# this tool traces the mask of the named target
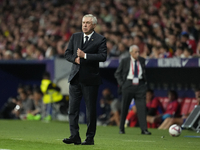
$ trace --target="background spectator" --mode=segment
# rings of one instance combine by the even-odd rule
[[[131,102],[130,106],[129,107],[129,111],[126,117],[125,123],[125,127],[129,127],[127,126],[131,127],[134,127],[138,125],[138,123],[137,110],[134,100],[134,98]]]
[[[12,112],[13,110],[16,106],[18,100],[16,100],[18,99],[14,97],[10,97],[6,103],[4,105],[0,111],[0,118],[3,119],[16,119],[15,114],[14,116]]]
[[[177,100],[178,99],[178,95],[177,95],[176,91],[170,90],[168,93],[168,100],[169,100],[165,110],[164,110],[163,114],[159,114],[155,116],[150,116],[150,114],[147,118],[148,122],[151,123],[159,123],[163,122],[166,118],[172,117],[177,115],[179,106],[179,104]]]
[[[43,117],[45,116],[42,116],[45,110],[45,109],[42,98],[43,96],[43,95],[40,89],[38,88],[39,89],[34,89],[33,92],[33,97],[34,109],[27,114],[27,119],[30,120],[39,120]]]
[[[181,55],[181,58],[192,58],[193,50],[189,48],[185,47],[183,51],[183,55]]]
[[[107,88],[102,91],[103,98],[102,96],[102,99],[100,101],[100,105],[102,109],[103,113],[98,118],[98,124],[101,125],[118,125],[119,127],[120,119],[120,112],[121,108],[119,100],[114,98],[110,90],[110,89]]]
[[[170,126],[174,124],[176,124],[180,126],[184,123],[191,112],[189,112],[189,113],[182,116],[178,118],[176,117],[172,117],[168,118],[160,125],[158,129],[169,129]],[[195,92],[195,97],[197,101],[196,105],[200,105],[200,89],[196,89]]]
[[[148,91],[147,89],[146,96],[146,100],[147,114],[147,118],[148,128],[156,128],[157,126],[157,124],[155,123],[150,123],[149,119],[150,120],[154,115],[154,117],[163,114],[164,110],[162,105],[160,101],[157,97],[154,96],[154,94],[153,90],[149,89]]]
[[[19,118],[23,120],[26,119],[26,115],[32,111],[33,109],[34,111],[34,106],[33,101],[32,99],[28,99],[28,94],[24,91],[23,91],[19,93],[19,100],[15,103],[17,104],[14,110],[13,111],[14,116],[15,114],[15,118]]]
[[[182,47],[177,47],[177,49],[175,53],[174,57],[181,58],[185,57],[184,56],[183,53],[183,49],[185,48]]]

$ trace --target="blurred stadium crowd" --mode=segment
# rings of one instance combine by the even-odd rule
[[[81,20],[83,15],[89,13],[96,15],[98,19],[98,24],[95,29],[98,33],[102,34],[107,38],[108,58],[113,57],[119,57],[120,60],[128,55],[128,47],[133,44],[139,45],[140,51],[140,55],[146,58],[160,58],[179,57],[183,58],[200,57],[200,43],[199,39],[200,35],[200,2],[197,0],[125,0],[99,0],[95,1],[89,0],[20,0],[0,0],[0,60],[8,60],[13,59],[18,60],[22,59],[29,60],[36,59],[40,60],[45,59],[52,59],[56,57],[64,57],[64,53],[71,35],[75,32],[81,31]]]

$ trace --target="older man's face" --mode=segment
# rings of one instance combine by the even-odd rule
[[[93,32],[96,25],[94,23],[93,25],[92,18],[90,17],[84,17],[82,20],[82,31],[87,35],[88,35]]]
[[[132,52],[130,52],[131,56],[135,59],[138,59],[139,55],[139,49],[135,47],[132,49]]]

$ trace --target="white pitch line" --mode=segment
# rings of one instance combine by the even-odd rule
[[[200,142],[188,142],[189,144],[198,143]]]
[[[123,140],[121,141],[128,142],[156,142],[154,141],[149,141],[137,140]]]
[[[10,138],[13,140],[24,140],[21,138]]]

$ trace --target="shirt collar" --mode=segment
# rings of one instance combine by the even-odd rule
[[[94,32],[94,30],[91,34],[87,35],[84,33],[84,39],[86,35],[87,37],[88,35],[88,41],[93,34]]]
[[[135,60],[132,56],[130,56],[132,61],[135,62],[136,58]]]

